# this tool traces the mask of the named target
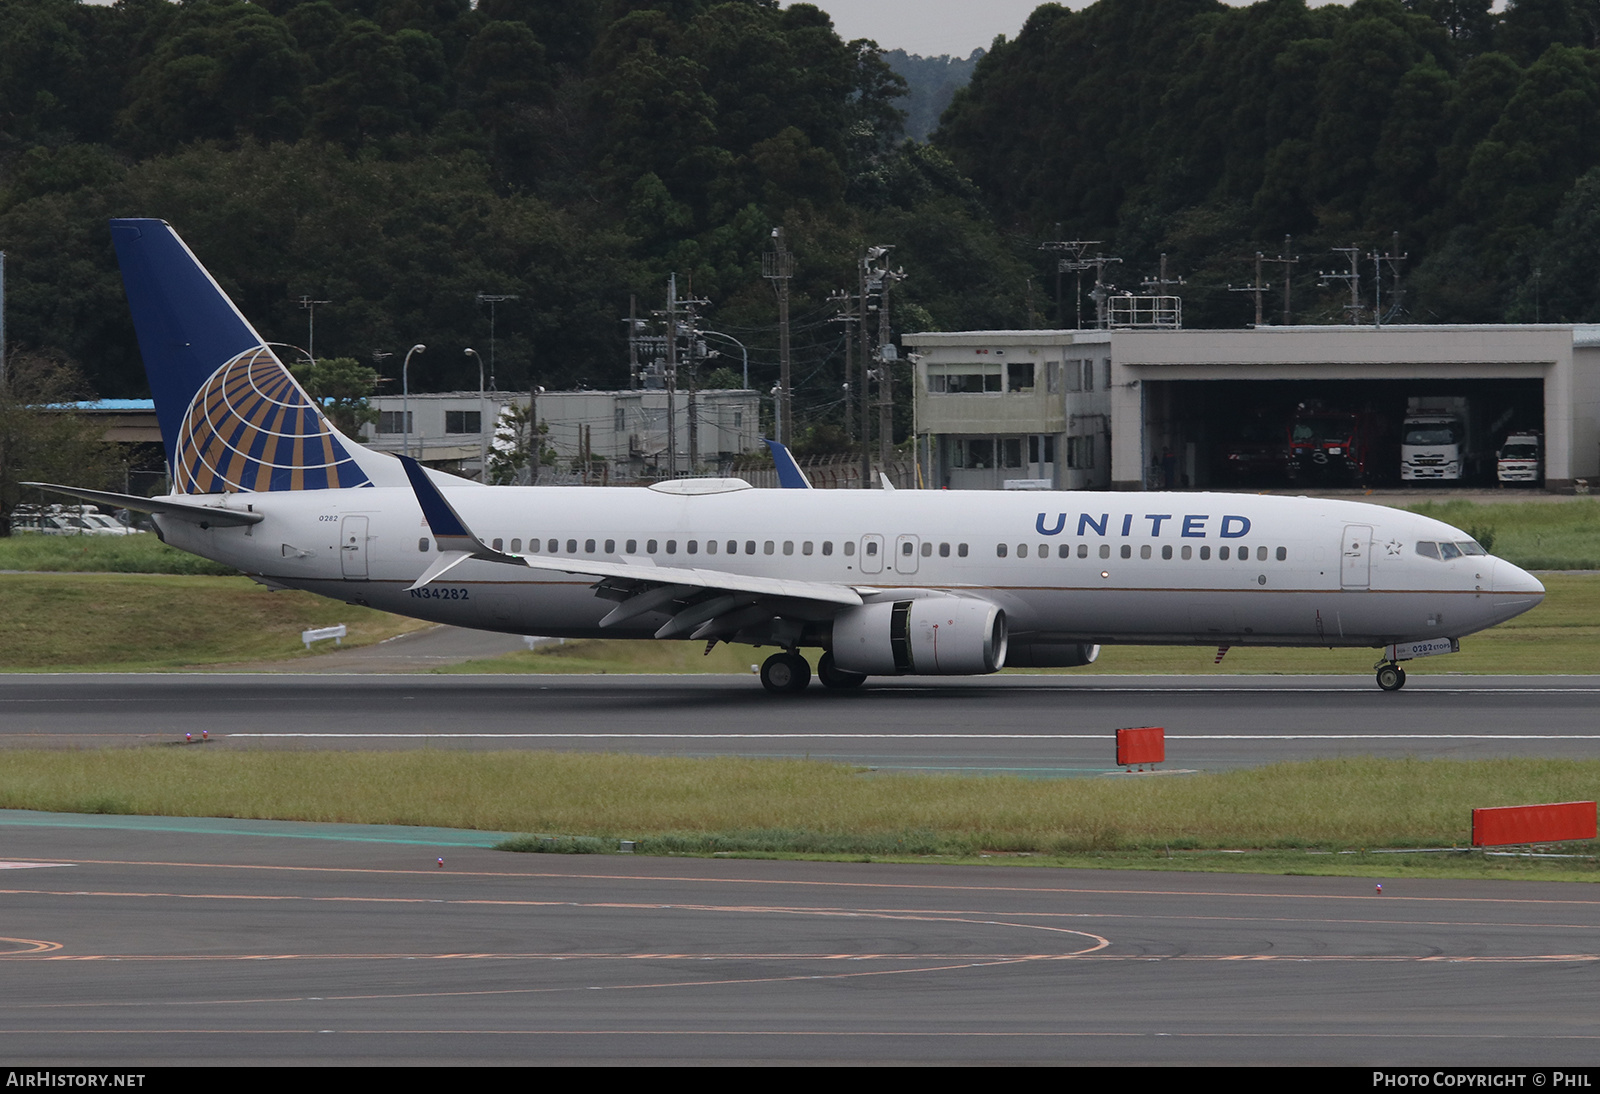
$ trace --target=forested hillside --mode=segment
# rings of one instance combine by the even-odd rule
[[[976,183],[1005,228],[1047,239],[1060,222],[1064,236],[1107,240],[1106,252],[1127,258],[1118,279],[1133,282],[1168,251],[1172,268],[1186,276],[1185,318],[1197,325],[1240,325],[1250,317],[1247,300],[1224,289],[1251,283],[1255,251],[1280,254],[1284,234],[1292,234],[1302,321],[1341,317],[1339,285],[1312,299],[1317,270],[1347,269],[1331,247],[1390,251],[1392,232],[1400,233],[1408,318],[1421,322],[1600,320],[1600,173],[1600,5],[1591,0],[1513,0],[1503,15],[1490,14],[1490,0],[1366,0],[1309,9],[1299,0],[1267,0],[1239,9],[1208,0],[1103,0],[1077,14],[1055,4],[1039,7],[1015,41],[998,44],[981,62],[934,139]]]
[[[1517,0],[1500,16],[1483,0],[1369,0],[1309,9],[1299,0],[1226,7],[1212,0],[1104,0],[1078,13],[1050,4],[983,56],[928,145],[904,140],[905,85],[874,42],[843,42],[819,7],[754,0],[134,0],[96,7],[69,0],[0,0],[0,248],[7,252],[9,343],[78,362],[103,396],[140,394],[144,386],[104,220],[113,215],[169,219],[270,339],[305,344],[304,296],[316,300],[317,351],[361,359],[427,342],[412,371],[417,388],[476,384],[476,368],[461,350],[488,342],[488,313],[477,293],[511,296],[496,312],[501,387],[625,384],[628,295],[659,308],[666,275],[709,303],[706,323],[749,344],[754,382],[766,389],[776,379],[776,307],[760,258],[780,223],[797,258],[794,298],[798,422],[825,425],[842,406],[842,336],[827,295],[852,283],[860,246],[889,243],[908,277],[894,289],[895,330],[1053,324],[1054,256],[1038,245],[1055,238],[1103,239],[1114,282],[1135,289],[1167,252],[1192,327],[1245,324],[1255,252],[1277,255],[1293,234],[1296,322],[1342,319],[1343,284],[1318,289],[1318,271],[1343,269],[1334,247],[1403,251],[1404,317],[1419,321],[1600,320],[1600,0]]]
[[[79,362],[102,395],[140,394],[144,386],[105,222],[109,216],[159,216],[172,222],[268,338],[305,345],[308,321],[300,297],[329,301],[316,310],[317,352],[357,357],[429,344],[411,368],[414,388],[477,384],[465,346],[486,347],[489,315],[477,293],[517,296],[496,309],[500,386],[627,385],[624,325],[632,292],[643,310],[660,306],[667,274],[677,272],[681,288],[709,301],[708,324],[750,344],[753,378],[769,387],[776,377],[775,297],[760,268],[773,226],[784,224],[797,265],[793,305],[801,420],[827,420],[840,401],[841,336],[826,295],[852,282],[861,245],[891,242],[908,273],[895,305],[915,326],[1019,324],[1027,267],[1002,242],[972,189],[935,150],[902,144],[901,82],[870,42],[843,42],[819,8],[760,0],[399,0],[123,0],[108,8],[61,0],[0,0],[0,248],[8,252],[9,338],[15,348],[55,351]]]

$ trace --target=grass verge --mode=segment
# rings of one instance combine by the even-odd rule
[[[243,577],[65,573],[0,575],[0,600],[6,605],[4,626],[0,626],[0,666],[9,671],[147,671],[246,661],[318,656],[334,646],[329,641],[308,654],[299,638],[301,630],[344,622],[350,630],[345,645],[369,644],[426,624],[300,592],[272,592]]]
[[[222,817],[432,826],[545,834],[510,844],[518,850],[600,851],[628,838],[644,853],[800,855],[808,857],[981,859],[1093,865],[1368,874],[1444,870],[1442,876],[1516,875],[1600,880],[1596,844],[1568,848],[1589,858],[1527,861],[1374,854],[1370,850],[1464,846],[1473,807],[1594,798],[1600,761],[1495,760],[1474,762],[1359,759],[1325,760],[1185,777],[1048,781],[999,776],[870,774],[856,767],[807,761],[545,753],[235,751],[199,746],[184,748],[6,752],[0,765],[0,807],[63,812]]]
[[[237,574],[234,568],[165,545],[155,535],[147,533],[127,536],[48,536],[36,534],[19,534],[0,538],[0,570],[64,572],[144,573],[223,576]]]

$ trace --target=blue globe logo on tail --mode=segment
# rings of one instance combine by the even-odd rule
[[[199,494],[354,487],[368,484],[369,480],[349,455],[327,421],[269,348],[260,346],[236,356],[212,374],[195,395],[179,429],[175,475],[181,492]]]

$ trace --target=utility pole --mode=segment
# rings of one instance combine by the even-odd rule
[[[1391,309],[1397,313],[1400,305],[1399,274],[1399,264],[1407,258],[1408,254],[1399,253],[1398,231],[1392,234],[1392,250],[1384,255],[1374,250],[1369,256],[1374,265],[1375,304],[1374,311],[1374,325],[1379,327],[1383,326],[1383,312],[1381,304],[1382,265],[1386,262],[1390,264],[1393,280]]]
[[[868,287],[869,249],[858,261],[858,302],[860,306],[858,328],[860,367],[859,401],[861,430],[860,443],[860,489],[869,489],[871,474],[869,401],[868,396],[872,374],[870,363],[870,338],[867,327],[868,299]]]
[[[893,438],[893,396],[892,365],[896,355],[891,339],[889,312],[891,284],[899,278],[887,270],[886,266],[878,275],[881,284],[879,314],[878,353],[880,376],[879,382],[880,406],[879,430],[880,454],[880,470],[885,472],[890,463]]]
[[[666,372],[667,410],[668,426],[667,430],[668,478],[674,480],[677,476],[676,449],[676,417],[677,317],[676,274],[669,275],[666,316],[667,320],[666,350],[667,354]]]
[[[1057,324],[1063,323],[1061,292],[1061,273],[1075,272],[1076,321],[1074,329],[1083,329],[1082,316],[1082,272],[1095,266],[1093,261],[1085,261],[1082,257],[1089,247],[1100,245],[1102,241],[1090,240],[1058,240],[1042,243],[1038,249],[1055,253],[1057,257],[1056,272]],[[1056,226],[1057,237],[1061,234],[1059,222]]]
[[[5,282],[5,252],[0,250],[0,386],[4,386],[7,370],[5,332],[5,307],[6,303]]]
[[[496,375],[496,305],[501,302],[518,300],[520,296],[509,294],[487,294],[480,291],[476,295],[476,302],[480,304],[489,303],[491,312],[491,353],[489,365],[489,389],[497,392]]]
[[[688,426],[689,474],[696,474],[699,466],[698,421],[698,382],[697,361],[704,357],[705,347],[699,336],[696,307],[709,304],[708,300],[691,297],[680,302],[685,308],[686,315],[685,328],[689,386],[687,406]]]
[[[772,281],[777,295],[779,314],[780,398],[780,412],[775,415],[775,427],[780,443],[791,444],[793,432],[789,312],[789,281],[793,273],[793,255],[785,249],[784,229],[780,226],[772,229],[771,236],[774,242],[774,251],[763,252],[763,277]]]
[[[315,364],[314,343],[314,316],[316,306],[331,303],[329,300],[316,300],[307,295],[302,295],[299,299],[299,304],[301,308],[308,311],[308,335],[307,354],[313,365]]]
[[[1334,252],[1345,255],[1350,265],[1349,273],[1337,273],[1330,271],[1319,271],[1319,284],[1326,286],[1334,281],[1345,281],[1349,283],[1351,296],[1350,303],[1345,306],[1348,322],[1352,325],[1358,324],[1363,309],[1359,296],[1359,263],[1360,249],[1353,246],[1346,248],[1333,248]]]
[[[1284,239],[1283,252],[1275,258],[1258,256],[1259,261],[1284,265],[1284,296],[1282,325],[1292,325],[1291,300],[1291,284],[1292,268],[1300,259],[1291,253],[1292,236],[1286,235]]]
[[[852,326],[856,321],[852,294],[846,289],[831,294],[828,301],[842,305],[842,311],[835,315],[831,321],[842,324],[844,356],[844,415],[849,443],[853,445],[856,441],[857,423],[856,419],[855,398],[865,398],[865,391],[856,391],[856,386],[852,380],[853,354],[852,336],[853,332]]]
[[[1263,252],[1257,251],[1255,257],[1255,275],[1253,283],[1249,286],[1243,287],[1229,287],[1229,292],[1249,292],[1254,294],[1254,327],[1259,328],[1263,325],[1263,294],[1267,287],[1262,282],[1262,265],[1264,258]]]

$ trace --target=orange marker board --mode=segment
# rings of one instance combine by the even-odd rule
[[[1123,766],[1150,763],[1164,762],[1164,729],[1160,727],[1142,727],[1138,728],[1122,728],[1117,730],[1116,747],[1116,763]]]
[[[1595,839],[1597,835],[1597,806],[1595,801],[1574,802],[1477,809],[1472,810],[1472,846],[1491,846]]]

